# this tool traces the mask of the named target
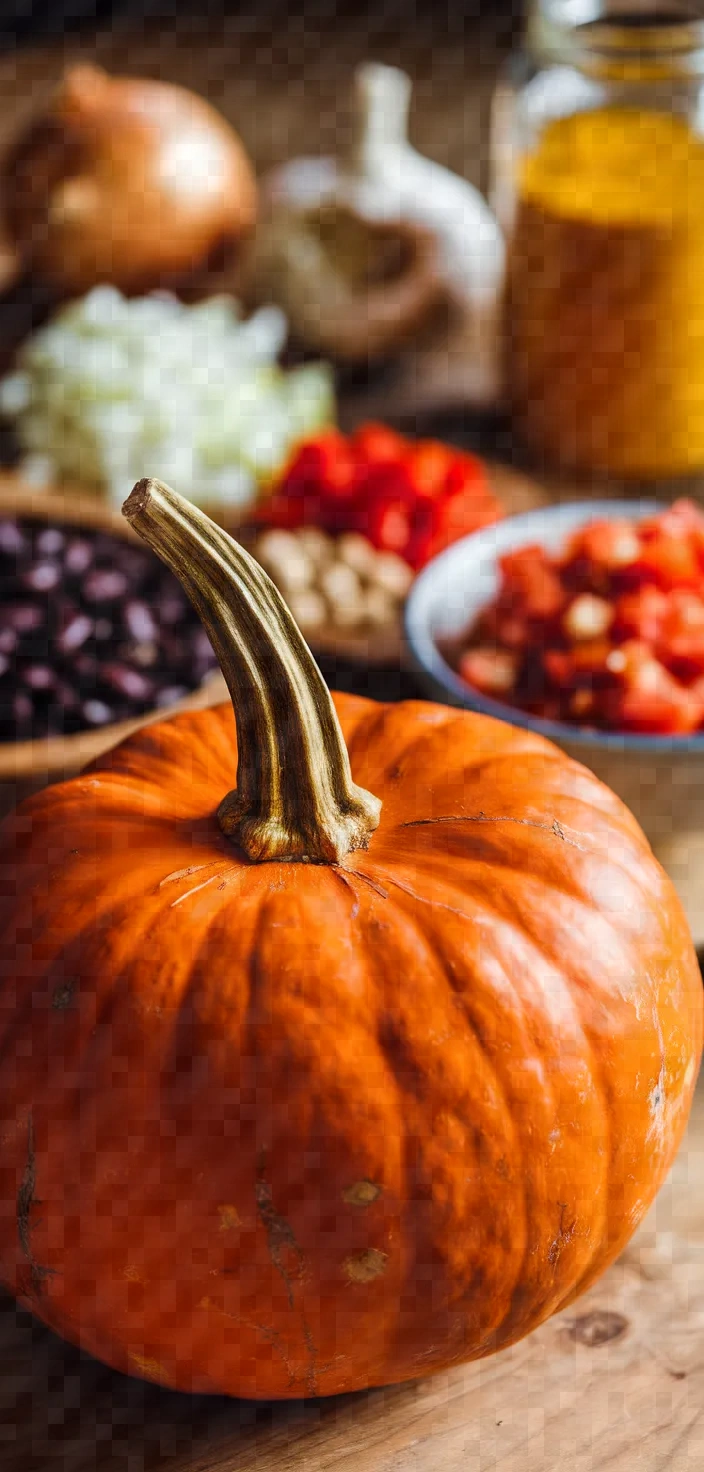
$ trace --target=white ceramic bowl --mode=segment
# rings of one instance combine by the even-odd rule
[[[552,552],[559,550],[572,532],[594,520],[621,518],[639,520],[664,508],[656,502],[610,500],[543,507],[487,527],[458,542],[427,565],[414,584],[406,606],[405,627],[411,659],[429,694],[448,703],[473,709],[542,734],[592,770],[623,799],[640,822],[660,862],[672,877],[683,900],[697,948],[704,948],[704,733],[685,738],[596,732],[535,718],[469,688],[446,662],[437,645],[464,632],[498,589],[497,559],[505,552],[536,542]]]

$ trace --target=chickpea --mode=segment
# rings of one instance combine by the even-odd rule
[[[265,533],[255,542],[254,555],[283,593],[303,590],[309,587],[313,580],[314,567],[311,558],[294,533],[283,530],[274,529]]]

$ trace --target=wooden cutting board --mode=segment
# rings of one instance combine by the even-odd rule
[[[649,1217],[622,1258],[583,1299],[510,1351],[424,1382],[326,1401],[270,1404],[179,1396],[113,1373],[65,1345],[0,1297],[0,1464],[4,1472],[244,1472],[565,1472],[699,1472],[704,1465],[704,1086],[697,1097],[686,1141],[672,1174]]]

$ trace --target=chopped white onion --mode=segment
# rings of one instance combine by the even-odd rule
[[[276,363],[286,338],[286,319],[277,308],[264,307],[244,322],[234,301],[222,296],[188,307],[166,292],[131,301],[107,285],[69,305],[23,346],[16,370],[0,383],[0,413],[14,425],[24,455],[23,470],[35,483],[69,482],[105,492],[120,505],[136,479],[156,475],[196,502],[246,506],[282,465],[296,441],[333,420],[335,408],[331,372],[315,363],[285,373]]]

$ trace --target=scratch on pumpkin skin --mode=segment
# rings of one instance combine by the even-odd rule
[[[35,1193],[36,1187],[36,1163],[33,1116],[30,1110],[28,1118],[27,1141],[27,1156],[24,1174],[17,1195],[16,1212],[18,1235],[23,1254],[29,1266],[31,1293],[38,1298],[42,1294],[46,1279],[55,1275],[56,1270],[39,1265],[34,1258],[31,1245],[32,1226],[30,1220],[32,1208],[37,1204]]]
[[[218,879],[219,875],[215,874],[199,884],[179,895],[178,898],[171,902],[170,908],[174,908],[183,903],[188,898],[194,895]]]
[[[548,1252],[548,1260],[551,1266],[555,1267],[564,1248],[570,1244],[575,1233],[577,1223],[575,1218],[569,1226],[565,1226],[565,1215],[568,1209],[567,1203],[559,1202],[560,1212],[560,1219],[558,1233]]]
[[[182,879],[187,879],[212,867],[219,861],[211,860],[203,864],[191,865],[170,873],[160,880],[157,887],[160,889],[169,884],[174,883]]]
[[[347,870],[346,868],[345,873],[349,875],[353,875],[364,882],[377,894],[384,899],[388,899],[388,892],[380,885],[375,882],[371,877],[361,870],[356,868]],[[344,866],[339,866],[338,873],[341,868]]]
[[[359,912],[359,900],[353,885],[351,881],[340,865],[332,865],[333,871],[338,878],[342,881],[353,896],[353,905],[351,913],[351,918],[356,918]]]
[[[258,1333],[271,1345],[283,1364],[289,1379],[289,1388],[295,1384],[297,1377],[284,1348],[280,1336],[277,1331],[239,1315],[230,1312],[213,1303],[212,1300],[206,1298],[201,1302],[200,1307],[210,1309],[214,1309],[237,1325]]]
[[[285,1284],[290,1309],[296,1309],[296,1288],[305,1271],[305,1257],[288,1220],[274,1210],[271,1187],[260,1174],[255,1185],[255,1199],[259,1218],[265,1228],[270,1259]],[[309,1394],[317,1394],[317,1351],[305,1313],[301,1305],[300,1311],[302,1331],[308,1355],[308,1367],[306,1377],[306,1387]],[[287,1268],[283,1259],[283,1251],[287,1247],[293,1252],[296,1262],[296,1272],[293,1276]]]
[[[558,820],[554,819],[551,823],[543,823],[537,820],[498,815],[494,816],[481,813],[473,815],[449,815],[412,820],[402,823],[400,827],[410,827],[449,823],[511,823],[540,830],[551,834],[566,844],[584,852],[590,851],[572,838],[568,837]]]

